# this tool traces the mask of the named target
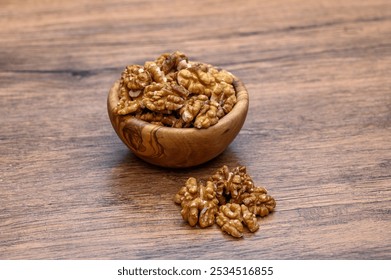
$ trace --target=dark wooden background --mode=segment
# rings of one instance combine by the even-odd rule
[[[386,0],[358,1],[291,1],[287,0],[271,1],[218,1],[206,0],[184,1],[87,1],[43,1],[1,0],[0,8],[0,259],[391,259],[391,2]],[[201,166],[179,170],[154,167],[136,158],[119,140],[109,122],[106,107],[107,92],[127,64],[141,64],[163,53],[181,50],[192,59],[210,63],[227,69],[243,80],[250,94],[250,107],[246,123],[237,138],[221,156]],[[189,176],[206,177],[224,164],[231,166],[246,165],[256,184],[266,186],[277,201],[276,212],[261,220],[261,229],[254,234],[246,232],[243,239],[237,240],[225,235],[215,226],[203,230],[190,227],[182,221],[179,207],[172,202],[173,196]]]

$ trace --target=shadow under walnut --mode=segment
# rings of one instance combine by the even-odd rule
[[[249,99],[248,93],[243,83],[235,76],[233,84],[237,97],[237,102],[231,111],[219,120],[218,123],[208,128],[174,128],[161,126],[142,121],[131,115],[119,115],[115,113],[115,109],[119,101],[119,90],[120,80],[116,81],[109,92],[107,103],[109,117],[113,127],[119,137],[128,148],[137,156],[145,161],[159,166],[179,168],[195,166],[206,162],[214,158],[223,152],[234,139],[242,128],[248,111]]]

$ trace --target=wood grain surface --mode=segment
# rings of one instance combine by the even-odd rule
[[[0,7],[0,259],[391,259],[391,2],[384,0],[362,1],[297,1],[291,0],[263,1],[217,1],[207,0],[185,1],[87,1],[40,1],[2,0]],[[212,161],[197,167],[178,170],[156,167],[137,159],[119,139],[111,126],[107,113],[106,102],[109,89],[127,64],[139,64],[176,49],[184,52],[193,60],[203,61],[229,70],[246,84],[250,97],[248,117],[238,136],[225,152]],[[245,165],[256,184],[265,186],[277,202],[276,212],[261,220],[261,229],[254,234],[246,232],[241,240],[224,235],[216,225],[206,229],[191,228],[181,219],[179,207],[173,203],[173,197],[189,176],[205,178],[224,164],[230,166]]]

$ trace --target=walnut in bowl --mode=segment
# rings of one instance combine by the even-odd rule
[[[153,62],[146,62],[144,66],[134,65],[128,66],[124,71],[120,79],[114,83],[109,93],[107,102],[108,112],[112,125],[118,136],[135,155],[149,163],[166,167],[187,167],[199,165],[212,159],[222,153],[238,134],[244,123],[247,114],[249,100],[247,90],[241,81],[229,72],[215,68],[207,64],[190,62],[185,55],[179,52],[171,54],[163,54]]]

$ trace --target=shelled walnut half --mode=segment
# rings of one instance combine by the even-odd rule
[[[273,211],[276,206],[274,198],[268,194],[266,188],[255,186],[253,180],[247,173],[246,167],[239,166],[230,170],[227,166],[223,166],[207,179],[205,184],[193,177],[190,177],[185,184],[174,197],[174,201],[182,207],[181,213],[184,220],[192,226],[198,225],[202,228],[213,225],[215,221],[220,226],[222,231],[234,237],[242,237],[245,226],[251,232],[255,232],[260,228],[257,220],[257,216],[264,217]]]
[[[182,208],[181,214],[184,220],[185,220],[192,226],[198,225],[202,228],[210,226],[214,224],[215,220],[215,215],[218,209],[218,201],[214,190],[214,186],[211,181],[207,181],[205,185],[201,182],[197,182],[197,181],[194,177],[190,177],[186,182],[185,186],[181,188],[179,192],[175,196],[174,200],[177,204],[181,204]]]
[[[227,71],[218,69],[208,64],[202,63],[191,63],[185,54],[177,51],[171,54],[167,53],[161,55],[154,61],[148,61],[143,65],[128,65],[122,73],[120,78],[119,101],[115,110],[118,115],[131,115],[142,120],[147,120],[152,123],[159,124],[164,126],[188,128],[188,127],[207,128],[214,125],[223,117],[231,111],[236,103],[236,93],[233,85],[234,81],[233,75]],[[161,122],[157,119],[151,119],[156,113],[165,114],[158,119],[172,117],[183,120],[174,125],[169,122]]]

